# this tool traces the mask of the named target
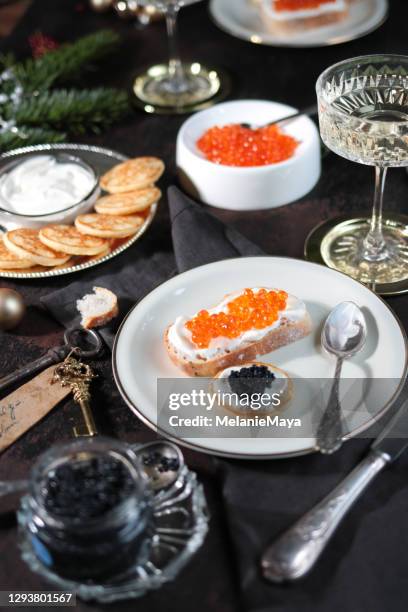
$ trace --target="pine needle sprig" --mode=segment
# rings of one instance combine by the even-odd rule
[[[46,142],[53,143],[63,142],[71,134],[98,133],[125,115],[130,109],[128,95],[123,91],[111,88],[79,89],[61,89],[54,86],[71,80],[85,70],[88,65],[110,54],[119,41],[118,35],[110,30],[102,30],[48,52],[39,58],[17,62],[13,54],[0,55],[0,91],[0,152],[21,146],[38,144]]]
[[[126,93],[119,90],[107,88],[96,88],[89,90],[54,90],[47,92],[42,92],[32,98],[24,98],[17,109],[7,108],[5,114],[6,119],[11,115],[18,125],[25,126],[41,126],[48,129],[59,130],[67,128],[71,134],[82,134],[90,131],[98,134],[102,129],[107,128],[125,114],[129,108],[128,97]]]
[[[56,49],[47,53],[36,59],[28,59],[13,66],[13,72],[26,91],[46,90],[56,83],[77,77],[90,63],[98,61],[111,53],[121,40],[116,33],[110,30],[102,30],[81,38],[72,43],[62,45]],[[2,59],[10,66],[10,56]]]
[[[0,151],[5,151],[20,147],[29,146],[46,143],[57,143],[64,142],[68,136],[64,133],[40,128],[24,127],[14,131],[0,132]]]

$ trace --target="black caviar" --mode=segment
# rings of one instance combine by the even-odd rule
[[[244,394],[251,395],[255,393],[264,393],[266,389],[270,387],[275,378],[275,374],[266,366],[262,365],[253,365],[249,367],[244,367],[236,370],[232,370],[228,377],[229,384],[232,391],[240,396]]]
[[[33,469],[31,485],[24,502],[26,515],[28,536],[34,553],[41,563],[59,576],[80,581],[103,582],[123,574],[140,561],[144,562],[150,553],[154,518],[153,511],[152,494],[147,480],[142,476],[137,456],[128,446],[113,440],[100,437],[90,440],[79,440],[63,445],[57,445],[42,456]]]
[[[128,497],[135,485],[130,472],[124,463],[111,457],[95,457],[91,459],[65,463],[57,467],[49,473],[44,484],[44,505],[47,511],[56,516],[80,521],[100,517],[117,506]]]
[[[155,451],[151,451],[143,455],[142,461],[144,466],[149,467],[156,467],[158,471],[162,473],[172,471],[178,471],[180,466],[178,458],[170,458],[163,455],[159,452]]]

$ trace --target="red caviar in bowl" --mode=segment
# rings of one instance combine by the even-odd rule
[[[270,326],[278,320],[280,311],[285,310],[288,296],[285,291],[267,290],[262,288],[257,291],[250,289],[245,289],[243,293],[230,301],[223,311],[211,314],[206,310],[202,310],[194,317],[186,322],[185,326],[191,333],[193,343],[199,348],[208,348],[211,340],[219,337],[236,338],[246,331],[253,329],[263,329]]]
[[[196,143],[199,150],[205,155],[206,159],[217,164],[243,167],[268,165],[284,161],[292,157],[299,143],[296,139],[285,133],[276,125],[262,127],[257,129],[253,129],[237,124],[232,124],[221,127],[217,126],[211,128],[204,133]]]
[[[332,3],[336,0],[273,0],[273,7],[278,11],[287,11],[298,10],[313,9],[318,8],[322,5]]]

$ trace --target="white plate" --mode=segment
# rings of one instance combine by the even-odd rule
[[[350,5],[348,17],[339,23],[314,29],[306,30],[300,34],[286,35],[278,35],[271,32],[267,29],[261,17],[259,8],[252,0],[211,0],[210,12],[216,24],[228,33],[239,38],[258,44],[289,47],[316,47],[333,45],[359,38],[375,30],[386,20],[388,12],[388,0],[353,0]]]
[[[167,326],[181,314],[192,315],[199,310],[217,304],[225,294],[247,287],[266,286],[281,288],[305,301],[313,322],[313,332],[307,338],[273,352],[270,356],[262,356],[262,361],[271,362],[287,371],[293,377],[305,380],[313,378],[333,378],[334,361],[320,349],[321,327],[330,310],[341,301],[352,300],[363,309],[367,320],[368,336],[367,342],[361,353],[344,363],[343,379],[361,379],[364,383],[364,392],[369,399],[369,412],[356,411],[356,422],[351,423],[352,436],[368,427],[384,413],[396,398],[405,380],[407,369],[407,338],[398,320],[386,304],[366,287],[341,273],[317,264],[283,257],[254,257],[226,260],[196,268],[171,279],[157,288],[136,305],[126,317],[116,337],[113,353],[113,369],[116,382],[123,397],[131,409],[152,429],[157,429],[157,378],[179,378],[184,374],[170,361],[163,340],[163,334]],[[178,440],[181,444],[214,454],[245,458],[267,458],[290,456],[311,452],[314,446],[313,438],[269,438],[260,436],[256,438],[201,438]],[[313,405],[295,394],[287,410],[286,416],[300,416],[304,419],[313,419]],[[386,396],[374,392],[372,379],[387,379]],[[168,431],[160,430],[161,435],[178,439]]]

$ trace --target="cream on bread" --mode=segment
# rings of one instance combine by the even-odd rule
[[[270,325],[260,328],[249,329],[236,337],[230,338],[221,335],[212,339],[207,348],[200,347],[193,341],[191,332],[185,325],[197,315],[189,318],[181,316],[177,318],[175,322],[166,329],[165,336],[165,341],[169,356],[175,364],[190,376],[214,377],[221,369],[247,362],[256,360],[257,356],[266,354],[290,343],[302,339],[311,332],[311,320],[304,302],[294,296],[287,295],[285,307],[278,312],[277,319]],[[228,304],[245,292],[239,291],[225,297],[221,303],[207,311],[209,315],[228,311]],[[252,292],[256,293],[260,291],[275,292],[280,290],[268,288],[252,288]]]

